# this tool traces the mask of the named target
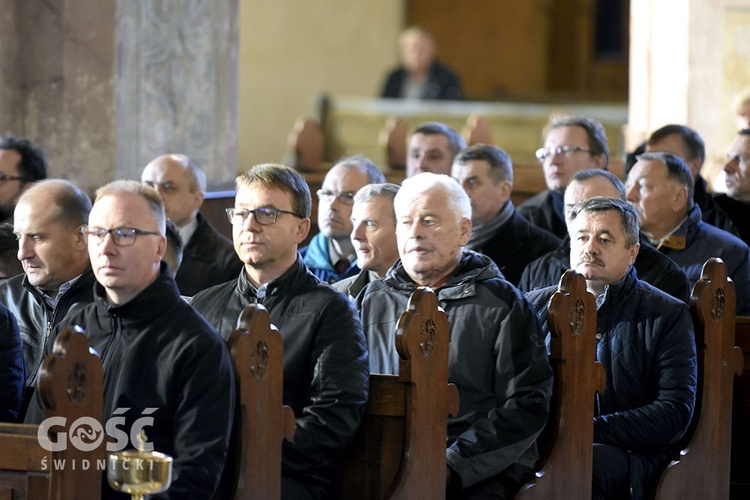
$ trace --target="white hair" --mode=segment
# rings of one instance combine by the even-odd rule
[[[448,206],[459,221],[464,218],[471,220],[472,214],[472,210],[470,198],[459,183],[454,179],[447,175],[424,172],[412,177],[408,178],[403,181],[399,190],[394,199],[394,207],[398,215],[400,206],[402,207],[417,195],[421,194],[433,189],[441,189],[446,192],[448,200]]]

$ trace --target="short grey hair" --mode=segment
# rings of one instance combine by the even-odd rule
[[[593,213],[609,211],[615,211],[619,213],[621,218],[622,227],[626,240],[625,244],[626,248],[630,248],[634,245],[639,242],[640,228],[640,219],[637,213],[630,203],[616,198],[606,197],[593,197],[576,205],[568,212],[567,216],[568,226],[582,213]]]
[[[394,200],[394,208],[415,196],[437,188],[441,189],[448,194],[448,203],[449,207],[459,220],[465,218],[471,220],[472,214],[471,202],[469,196],[458,182],[448,175],[424,172],[412,177],[408,178],[404,180]]]
[[[378,184],[367,184],[358,190],[354,197],[354,203],[356,204],[368,202],[376,198],[388,198],[391,202],[392,206],[396,195],[400,189],[398,185],[390,183],[380,183]],[[392,212],[394,220],[396,219],[395,212],[395,208]]]

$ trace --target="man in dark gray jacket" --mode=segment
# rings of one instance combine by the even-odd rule
[[[428,286],[435,290],[450,323],[449,381],[457,385],[460,397],[460,415],[449,420],[446,477],[448,498],[511,498],[530,473],[538,457],[535,441],[547,421],[552,375],[543,342],[542,331],[532,308],[516,288],[502,278],[497,266],[486,256],[462,249],[471,235],[471,204],[468,196],[456,181],[445,175],[423,173],[404,181],[394,201],[397,219],[397,239],[400,257],[384,278],[370,283],[357,298],[370,350],[371,372],[395,373],[398,368],[394,337],[396,323],[417,286]]]
[[[594,197],[575,206],[568,212],[568,224],[571,242],[570,261],[575,270],[585,277],[588,290],[596,296],[597,312],[597,360],[603,364],[606,372],[606,387],[597,399],[597,411],[594,421],[594,446],[593,499],[620,498],[642,499],[654,478],[654,471],[666,461],[669,447],[680,439],[687,428],[694,408],[696,391],[696,354],[692,320],[686,304],[637,278],[633,263],[639,250],[639,217],[627,202],[616,198]],[[540,319],[546,327],[549,301],[557,286],[528,293],[528,299],[538,307]]]
[[[236,280],[207,289],[193,297],[192,305],[226,338],[230,335],[243,308],[251,303],[262,303],[269,312],[271,321],[279,330],[284,344],[284,385],[283,402],[294,410],[296,420],[294,440],[283,443],[282,458],[282,499],[329,498],[336,495],[336,459],[355,434],[363,414],[368,392],[367,349],[360,322],[349,300],[313,275],[298,254],[297,247],[305,238],[310,228],[311,196],[305,180],[294,170],[284,166],[267,164],[254,167],[237,178],[237,194],[234,208],[226,209],[232,225],[235,250],[245,265],[244,270]]]

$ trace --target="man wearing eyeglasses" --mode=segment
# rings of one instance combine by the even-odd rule
[[[0,302],[6,305],[16,318],[20,329],[26,370],[24,411],[36,386],[37,375],[45,354],[45,347],[53,341],[52,330],[69,311],[79,309],[93,302],[92,286],[95,280],[90,268],[86,243],[79,229],[86,224],[91,207],[91,202],[87,194],[68,181],[55,179],[41,181],[34,184],[22,194],[15,208],[15,225],[14,232],[18,240],[17,256],[25,272],[2,282],[0,286]]]
[[[28,140],[9,135],[0,136],[0,223],[6,222],[13,223],[13,215],[16,204],[21,194],[35,182],[47,178],[47,165],[44,153],[38,146]]]
[[[563,194],[572,177],[577,171],[594,168],[608,169],[609,148],[605,130],[601,123],[591,118],[580,116],[563,116],[554,118],[549,126],[544,145],[536,151],[536,157],[542,164],[547,190],[532,196],[518,207],[518,212],[536,225],[553,233],[559,238],[564,239],[567,234],[567,228],[564,211]]]
[[[360,270],[356,264],[356,254],[350,237],[352,230],[351,216],[355,193],[366,184],[386,182],[384,175],[370,160],[361,156],[352,156],[338,161],[326,174],[321,189],[316,193],[318,198],[318,225],[320,232],[313,237],[308,245],[298,250],[309,270],[324,282],[333,283],[357,274]]]
[[[94,288],[94,303],[62,320],[59,328],[75,324],[82,327],[91,345],[101,356],[104,374],[104,394],[103,417],[105,422],[115,415],[126,420],[118,428],[132,436],[137,420],[147,415],[154,422],[146,428],[148,442],[155,450],[173,456],[173,480],[165,498],[212,498],[218,486],[226,458],[234,410],[234,377],[228,349],[211,325],[183,300],[166,263],[162,261],[166,246],[164,208],[158,193],[147,185],[134,181],[114,181],[98,189],[87,226],[82,228],[97,283]],[[33,419],[39,419],[40,408],[39,398],[35,398]],[[116,494],[105,486],[104,497],[111,498]]]
[[[740,237],[746,244],[750,245],[750,129],[742,129],[731,147],[723,168],[726,176],[725,181],[727,189],[726,194],[720,194],[715,197],[716,204],[724,210],[729,216],[738,230]]]
[[[293,408],[296,419],[294,439],[283,443],[282,458],[282,499],[330,498],[335,496],[337,472],[336,460],[357,431],[368,393],[368,353],[360,321],[349,300],[313,275],[297,252],[297,247],[306,237],[310,228],[311,196],[306,182],[295,170],[281,165],[265,164],[256,166],[238,177],[235,207],[226,210],[232,224],[235,250],[245,265],[244,271],[233,281],[210,288],[194,296],[191,304],[227,339],[242,309],[250,303],[261,303],[269,312],[271,322],[278,328],[284,344],[284,384],[283,403]],[[339,186],[335,189],[353,189],[350,185]]]
[[[191,296],[198,292],[211,286],[235,279],[239,273],[242,265],[234,252],[231,241],[218,232],[199,211],[204,199],[206,188],[206,176],[194,160],[183,154],[167,154],[155,158],[143,170],[141,180],[157,190],[163,200],[167,217],[179,226],[179,232],[184,244],[182,262],[174,277],[182,295]]]

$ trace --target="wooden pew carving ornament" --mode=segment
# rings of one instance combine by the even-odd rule
[[[554,372],[554,387],[549,424],[551,428],[544,432],[550,432],[548,451],[540,450],[542,454],[541,465],[534,480],[526,485],[516,496],[517,500],[560,498],[591,498],[593,462],[593,425],[595,392],[605,390],[605,367],[596,361],[596,308],[594,296],[587,291],[585,278],[572,270],[568,270],[561,278],[558,291],[554,294],[550,302],[548,323],[551,332],[550,359]]]

